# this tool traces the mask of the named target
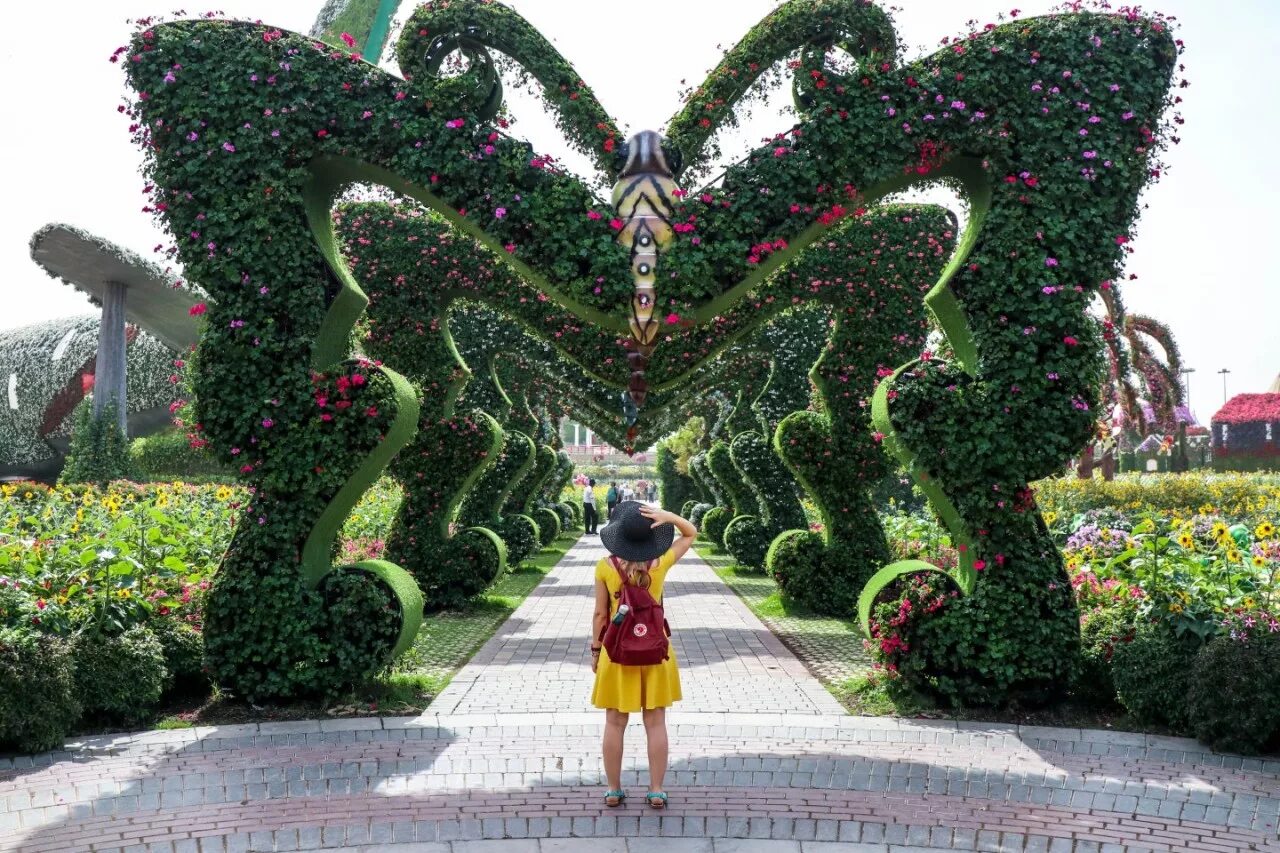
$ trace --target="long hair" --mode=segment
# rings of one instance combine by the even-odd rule
[[[633,586],[642,589],[648,589],[651,583],[650,566],[651,561],[643,562],[636,562],[618,559],[628,578],[628,582]]]

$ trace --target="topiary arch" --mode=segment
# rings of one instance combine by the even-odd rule
[[[616,243],[617,221],[584,184],[556,170],[493,120],[502,99],[489,49],[509,54],[540,82],[567,138],[591,156],[606,183],[618,176],[619,132],[579,76],[526,21],[500,3],[455,0],[421,7],[407,22],[397,50],[403,80],[321,42],[261,25],[205,20],[143,26],[124,59],[137,100],[130,106],[159,216],[176,239],[176,255],[212,297],[196,380],[202,420],[213,444],[256,488],[209,601],[205,636],[214,676],[249,698],[331,688],[381,663],[412,634],[422,593],[440,595],[441,580],[499,560],[493,541],[476,530],[451,531],[459,501],[497,452],[497,422],[456,405],[468,377],[449,335],[446,315],[457,298],[497,305],[603,385],[622,390],[631,378],[623,348],[633,284],[628,253]],[[664,329],[645,373],[652,394],[678,388],[699,365],[783,308],[812,301],[873,313],[857,287],[905,287],[937,278],[925,301],[946,337],[946,347],[927,355],[868,322],[866,347],[847,383],[852,418],[809,423],[865,474],[880,466],[881,445],[908,465],[965,550],[954,579],[968,594],[914,626],[912,672],[960,700],[1039,693],[1063,681],[1076,641],[1075,615],[1061,561],[1035,511],[1027,480],[1056,471],[1089,434],[1102,362],[1101,337],[1084,309],[1101,281],[1113,278],[1151,163],[1177,50],[1163,24],[1132,14],[1070,14],[1014,22],[960,41],[914,63],[900,64],[889,17],[862,0],[791,0],[769,15],[734,48],[666,128],[685,165],[705,161],[705,144],[756,76],[796,51],[797,127],[728,168],[720,181],[674,199],[670,219],[681,227],[662,256],[657,294]],[[406,494],[385,562],[335,570],[328,555],[341,518],[392,457]],[[941,275],[943,217],[874,209],[876,200],[921,180],[958,181],[973,209]],[[369,243],[343,256],[332,204],[349,182],[378,183],[434,211],[369,212],[359,225]],[[865,246],[869,273],[793,281],[788,266],[827,252],[832,229],[842,229]],[[439,78],[439,59],[457,47],[472,59],[467,73]],[[869,542],[855,556],[858,574],[871,574],[886,557]],[[886,568],[867,587],[868,601],[912,565]],[[825,61],[831,45],[852,57],[847,73]],[[787,455],[802,480],[816,462]],[[863,406],[883,365],[868,424]],[[366,357],[352,356],[353,331]]]

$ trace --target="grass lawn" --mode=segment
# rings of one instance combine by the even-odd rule
[[[562,535],[549,546],[498,580],[495,585],[462,608],[427,615],[413,647],[395,663],[391,671],[337,703],[304,702],[258,707],[220,694],[164,708],[153,727],[167,729],[204,725],[328,717],[380,715],[395,716],[420,713],[449,682],[569,550],[581,534],[576,532]]]

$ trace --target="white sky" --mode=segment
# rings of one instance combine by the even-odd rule
[[[1229,368],[1228,393],[1265,391],[1280,369],[1280,280],[1269,258],[1280,231],[1276,204],[1280,170],[1272,161],[1280,124],[1267,83],[1274,77],[1275,46],[1280,43],[1280,4],[1270,0],[1158,0],[1150,5],[1179,18],[1191,88],[1185,91],[1183,142],[1166,155],[1172,171],[1148,195],[1128,270],[1140,277],[1122,288],[1127,305],[1170,324],[1188,365],[1197,371],[1191,379],[1191,402],[1203,422],[1222,403],[1222,368]],[[148,256],[165,238],[142,211],[141,154],[130,143],[126,119],[115,110],[124,92],[123,73],[106,59],[132,33],[127,18],[168,11],[164,0],[98,0],[78,3],[13,3],[7,11],[10,33],[26,34],[0,41],[0,78],[10,81],[6,123],[0,138],[0,160],[8,169],[9,196],[0,213],[0,330],[92,309],[79,294],[51,280],[29,259],[28,239],[37,228],[53,220],[79,225]],[[612,0],[507,0],[558,46],[621,124],[633,130],[661,126],[677,107],[681,81],[700,82],[726,48],[775,5],[771,0],[648,0],[640,6]],[[1044,0],[899,0],[898,28],[908,59],[933,50],[941,37],[961,32],[969,18],[985,23],[1016,5],[1027,15],[1048,12],[1053,4]],[[280,28],[307,31],[322,0],[226,0],[217,7],[228,17],[259,18]],[[560,154],[546,119],[516,105],[518,125],[539,150]],[[790,119],[765,117],[758,110],[749,132],[736,142],[739,152],[764,132],[788,128]]]

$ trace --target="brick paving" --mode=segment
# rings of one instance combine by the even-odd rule
[[[635,797],[616,810],[603,807],[599,748],[601,713],[583,710],[589,690],[584,638],[596,544],[587,538],[540,586],[426,715],[413,718],[349,719],[243,725],[84,738],[55,753],[0,759],[0,851],[158,851],[195,853],[316,849],[395,853],[916,853],[927,850],[1004,851],[1011,853],[1121,853],[1125,851],[1279,851],[1280,760],[1214,754],[1190,740],[1114,732],[855,717],[826,712],[799,684],[809,677],[697,559],[677,567],[668,594],[689,698],[671,713],[670,808],[657,814],[638,801],[646,779],[642,728],[630,727],[623,782]]]
[[[775,579],[763,573],[739,572],[724,581],[756,613],[763,623],[824,685],[839,687],[855,677],[864,676],[873,664],[864,646],[863,636],[855,620],[823,616],[807,612],[795,616],[790,612],[761,614],[757,608],[780,591]],[[698,546],[705,551],[700,555],[716,572],[737,564],[730,554],[710,552],[711,546]]]
[[[592,613],[595,564],[606,554],[597,537],[584,536],[527,598],[498,632],[432,703],[432,712],[451,714],[502,712],[552,712],[589,707],[592,681],[588,649]],[[842,706],[752,613],[697,554],[691,552],[667,575],[664,606],[673,629],[673,642],[682,671],[683,701],[677,706],[684,711],[724,712],[741,711],[805,714],[842,714]]]

